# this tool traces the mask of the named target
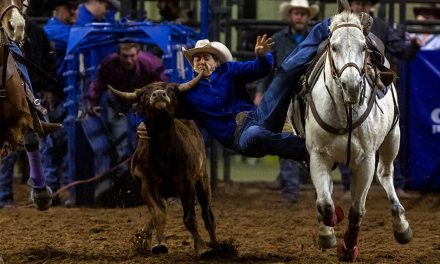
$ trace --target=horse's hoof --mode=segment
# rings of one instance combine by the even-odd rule
[[[333,234],[334,235],[330,235],[324,236],[325,235],[320,235],[318,239],[318,244],[320,249],[328,249],[333,248],[336,244],[337,243],[335,235]]]
[[[163,254],[167,254],[168,252],[168,248],[166,244],[165,243],[161,243],[161,244],[156,245],[152,247],[151,252],[155,255]]]
[[[408,227],[404,232],[400,233],[394,232],[394,236],[397,242],[399,242],[401,244],[405,244],[409,243],[412,239],[413,235],[412,229],[408,226]]]
[[[343,242],[339,244],[337,248],[337,254],[340,261],[351,262],[355,261],[357,258],[359,254],[359,250],[357,245],[352,249],[348,249],[346,248],[344,243]]]
[[[335,206],[335,211],[331,215],[324,217],[323,218],[323,223],[327,226],[333,227],[334,226],[338,223],[342,221],[344,217],[344,213],[342,208],[340,206],[336,205]]]
[[[31,192],[31,199],[35,205],[36,205],[38,210],[43,211],[47,210],[51,207],[52,203],[52,191],[49,186],[45,186],[44,188],[33,188]]]

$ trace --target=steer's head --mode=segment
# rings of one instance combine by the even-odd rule
[[[189,82],[182,84],[175,83],[155,82],[136,90],[131,93],[120,92],[112,87],[108,86],[113,93],[124,100],[136,104],[136,108],[141,115],[150,117],[156,113],[166,114],[173,118],[177,105],[177,92],[183,92],[190,89],[197,84],[198,81],[202,78],[202,74],[200,74]]]

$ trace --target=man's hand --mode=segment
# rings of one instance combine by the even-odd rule
[[[97,116],[100,115],[101,111],[102,111],[102,107],[98,106],[92,106],[89,111],[89,114],[93,116]]]
[[[255,52],[259,57],[263,57],[264,56],[266,52],[270,51],[274,43],[270,37],[269,39],[265,33],[262,37],[261,36],[257,36],[255,48]]]
[[[256,92],[254,99],[254,103],[257,107],[259,105],[263,97],[264,93],[262,92],[258,92],[260,91]]]
[[[410,39],[411,44],[413,47],[417,47],[419,48],[423,46],[424,45],[423,41],[416,37]]]

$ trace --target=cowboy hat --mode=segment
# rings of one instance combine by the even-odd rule
[[[432,6],[428,7],[414,7],[413,11],[415,16],[422,15],[430,15],[436,18],[436,19],[440,19],[440,7]]]
[[[48,0],[46,4],[47,8],[52,9],[50,10],[54,9],[59,6],[78,6],[79,2],[76,0]]]
[[[189,61],[192,66],[193,64],[193,57],[195,54],[202,53],[208,53],[213,55],[219,60],[220,64],[230,61],[232,61],[232,55],[228,48],[223,44],[219,42],[214,42],[216,41],[211,42],[207,39],[203,39],[197,41],[194,48],[187,50],[183,47],[182,46],[182,51],[187,60]]]
[[[379,0],[359,0],[357,1],[367,2],[371,2],[371,3],[373,6],[379,2]],[[349,0],[349,2],[352,2],[354,0]]]
[[[119,11],[120,11],[121,7],[121,4],[119,0],[105,0],[105,2],[107,2],[114,10]]]
[[[319,6],[317,5],[312,5],[310,6],[308,1],[306,0],[292,0],[289,2],[285,2],[281,3],[280,8],[280,12],[281,16],[285,19],[288,19],[291,10],[295,8],[305,9],[309,12],[311,20],[312,19],[319,13]]]

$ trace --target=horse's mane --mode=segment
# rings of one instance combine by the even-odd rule
[[[341,24],[347,24],[345,23],[356,24],[360,26],[361,26],[360,20],[359,20],[358,16],[350,12],[343,12],[339,14],[338,14],[333,17],[332,22],[329,27],[331,33],[333,30],[333,28]]]

